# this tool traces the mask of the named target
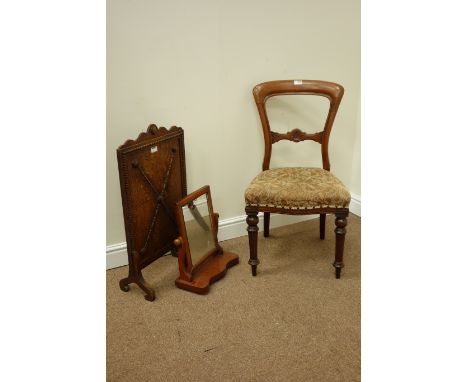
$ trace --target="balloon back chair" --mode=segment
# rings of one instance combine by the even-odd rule
[[[330,173],[330,164],[328,152],[329,137],[338,108],[344,93],[344,88],[337,83],[311,80],[283,80],[266,82],[256,85],[253,89],[253,93],[260,117],[263,130],[265,148],[262,172],[253,179],[245,192],[245,196],[250,254],[249,264],[251,265],[252,275],[256,276],[258,263],[257,247],[259,212],[264,212],[264,238],[269,236],[270,213],[275,213],[297,215],[320,214],[320,239],[325,239],[325,230],[326,214],[335,214],[335,220],[336,245],[334,266],[336,278],[340,278],[341,270],[344,266],[343,259],[344,242],[346,231],[347,219],[349,212],[350,194],[342,182]],[[265,105],[267,99],[274,96],[302,94],[326,97],[330,103],[328,114],[323,130],[312,134],[308,134],[296,128],[286,133],[279,133],[271,131]],[[272,144],[281,140],[288,140],[294,142],[313,140],[321,145],[321,151],[323,168],[305,167],[289,167],[269,169],[272,149]]]

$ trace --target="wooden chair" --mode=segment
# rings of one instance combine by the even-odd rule
[[[256,277],[258,261],[257,252],[258,224],[258,212],[264,212],[264,236],[269,237],[270,213],[290,214],[295,215],[320,214],[320,239],[324,240],[326,214],[336,214],[335,222],[336,246],[334,263],[336,278],[340,278],[341,270],[344,266],[343,259],[344,242],[346,233],[347,217],[349,213],[350,194],[341,181],[330,173],[330,164],[328,152],[329,137],[338,108],[344,93],[344,89],[341,85],[329,82],[310,80],[282,80],[260,83],[253,88],[253,93],[258,109],[263,130],[265,149],[263,163],[263,170],[251,183],[245,192],[246,207],[250,253],[249,263],[252,269],[252,275]],[[323,131],[312,134],[308,134],[296,128],[284,134],[271,131],[265,105],[267,99],[276,95],[301,94],[321,96],[328,98],[330,102],[328,114]],[[322,145],[321,149],[323,168],[295,167],[269,169],[272,148],[272,144],[282,140],[289,140],[293,142],[312,140]]]

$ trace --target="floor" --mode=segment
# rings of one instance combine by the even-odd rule
[[[132,284],[128,293],[121,292],[117,282],[128,274],[128,266],[107,271],[107,381],[344,381],[360,381],[360,218],[352,215],[348,220],[344,259],[345,265],[340,281],[335,279],[332,265],[334,253],[334,220],[328,216],[325,241],[319,240],[319,220],[315,219],[271,230],[269,239],[259,235],[259,264],[257,278],[250,274],[248,243],[246,236],[222,242],[224,249],[240,254],[240,263],[229,270],[225,278],[212,285],[209,295],[201,296],[176,288],[173,281],[178,277],[177,259],[170,256],[159,259],[143,271],[146,280],[155,288],[157,299],[153,302],[144,301],[142,292]]]

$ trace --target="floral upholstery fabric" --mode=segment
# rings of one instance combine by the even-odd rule
[[[350,194],[342,182],[328,171],[318,168],[289,167],[287,168],[277,168],[264,171],[255,177],[245,192],[245,200],[247,206],[266,206],[270,207],[294,209],[331,208],[348,208],[351,198]]]

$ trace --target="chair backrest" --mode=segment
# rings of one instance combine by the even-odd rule
[[[256,85],[253,89],[253,93],[260,116],[263,130],[265,145],[265,150],[263,164],[263,171],[269,169],[272,148],[272,144],[282,140],[289,140],[294,142],[298,142],[306,140],[312,140],[321,144],[322,161],[324,170],[330,171],[330,163],[328,153],[328,145],[329,137],[338,108],[344,93],[344,89],[341,85],[330,82],[311,80],[281,80],[266,82]],[[293,95],[301,94],[322,96],[328,98],[330,102],[328,114],[323,131],[312,134],[308,134],[296,128],[286,133],[271,132],[265,105],[266,100],[271,97],[281,95]]]

